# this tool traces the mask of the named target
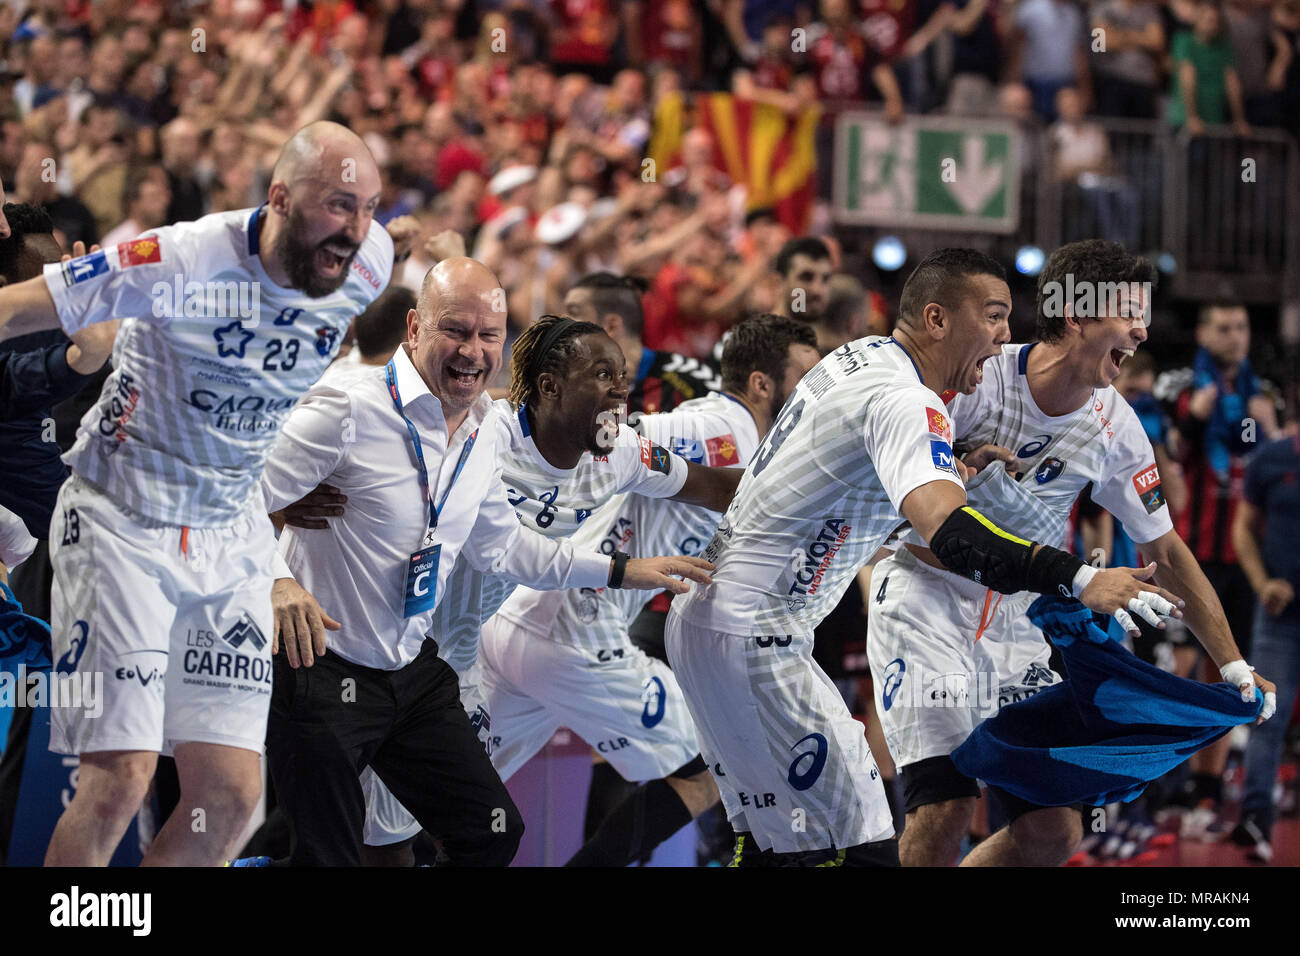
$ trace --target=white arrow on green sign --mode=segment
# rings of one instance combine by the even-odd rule
[[[841,114],[836,128],[834,215],[841,223],[1013,233],[1018,224],[1020,134],[1013,125],[996,121],[960,120],[942,117],[916,117],[894,127],[873,114]]]

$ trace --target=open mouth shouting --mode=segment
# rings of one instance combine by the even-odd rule
[[[466,388],[472,388],[476,386],[484,374],[484,369],[468,366],[460,366],[456,364],[448,364],[446,368],[449,378],[456,384]]]
[[[331,240],[320,245],[317,249],[315,255],[315,262],[317,269],[322,275],[332,278],[339,276],[346,268],[352,258],[358,250],[357,246],[335,240]]]
[[[1125,349],[1112,349],[1109,353],[1109,359],[1114,367],[1114,375],[1118,374],[1122,365],[1125,360],[1133,355],[1135,351],[1132,347]]]

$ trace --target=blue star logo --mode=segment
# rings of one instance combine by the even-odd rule
[[[215,330],[213,334],[218,346],[218,358],[233,357],[241,359],[245,358],[245,351],[248,344],[255,336],[254,332],[243,329],[241,323],[237,320]],[[238,336],[238,341],[232,344],[227,342],[227,338]]]

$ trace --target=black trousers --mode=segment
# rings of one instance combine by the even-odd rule
[[[290,823],[292,866],[360,866],[365,807],[359,774],[368,765],[441,846],[454,866],[505,866],[514,858],[523,830],[522,818],[477,738],[460,703],[457,675],[437,654],[436,643],[428,640],[415,660],[398,671],[382,671],[353,664],[332,653],[317,659],[311,668],[290,669],[283,655],[276,656],[267,741],[268,763],[279,801]]]

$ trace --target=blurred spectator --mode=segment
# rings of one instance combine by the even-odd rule
[[[1007,17],[1000,0],[957,0],[946,25],[952,36],[952,71],[945,112],[964,116],[988,116],[996,109],[996,87],[1004,67],[1002,41],[999,29],[999,18]]]
[[[550,58],[557,73],[580,70],[599,82],[609,81],[617,67],[613,51],[621,29],[615,0],[551,0]]]
[[[130,153],[123,114],[103,100],[98,100],[86,109],[82,116],[76,144],[65,153],[60,164],[65,168],[77,197],[91,210],[101,233],[106,232],[123,220],[122,195]]]
[[[650,112],[644,75],[637,70],[622,70],[617,73],[610,88],[597,87],[588,91],[575,103],[565,130],[570,144],[592,150],[611,165],[636,168],[642,158],[650,136]]]
[[[112,247],[167,223],[167,212],[172,198],[165,171],[161,166],[149,164],[132,167],[128,172],[123,190],[122,203],[127,218],[103,236],[102,244],[106,247]]]
[[[1223,302],[1202,307],[1198,316],[1197,335],[1198,350],[1192,367],[1165,372],[1157,381],[1155,395],[1165,406],[1173,422],[1173,432],[1189,493],[1189,507],[1175,517],[1175,528],[1193,552],[1222,603],[1234,639],[1249,660],[1254,593],[1240,565],[1231,536],[1242,494],[1246,461],[1259,443],[1275,436],[1275,411],[1250,363],[1250,322],[1244,306]],[[1192,811],[1183,820],[1185,835],[1214,836],[1221,824],[1215,820],[1221,797],[1221,779],[1228,746],[1226,738],[1191,758],[1192,777],[1182,800]],[[1200,657],[1199,648],[1188,646],[1177,651],[1183,669]],[[1217,680],[1217,669],[1207,660],[1203,674],[1206,680]]]
[[[701,78],[701,49],[703,30],[701,18],[695,4],[689,0],[627,0],[622,5],[622,16],[629,63],[639,69],[668,66],[676,70],[688,86],[696,86]]]
[[[699,357],[707,355],[726,329],[740,317],[745,296],[750,288],[770,267],[770,257],[776,254],[776,248],[764,250],[748,264],[730,259],[721,234],[728,217],[726,201],[720,197],[714,197],[703,204],[699,214],[708,227],[695,232],[675,250],[656,275],[646,298],[645,346],[657,350],[678,352]]]
[[[1177,515],[1179,532],[1210,575],[1212,569],[1224,579],[1224,586],[1216,585],[1235,631],[1246,631],[1248,614],[1237,604],[1230,604],[1226,593],[1242,582],[1229,533],[1240,494],[1246,459],[1257,443],[1276,434],[1276,415],[1271,401],[1264,393],[1250,362],[1250,321],[1244,306],[1223,302],[1200,308],[1196,332],[1198,347],[1193,367],[1165,371],[1156,382],[1155,394],[1170,413],[1191,499],[1200,506]]]
[[[13,96],[21,114],[25,116],[34,108],[42,105],[58,93],[53,83],[58,71],[57,47],[55,39],[48,33],[41,32],[27,40],[24,59],[26,68],[24,74],[14,85]]]
[[[753,65],[760,58],[764,28],[775,19],[792,22],[795,26],[806,27],[811,19],[815,4],[806,0],[720,0],[723,8],[722,20],[726,30],[726,34],[737,54],[743,62]]]
[[[1081,97],[1074,88],[1064,88],[1057,94],[1057,111],[1060,118],[1048,131],[1055,156],[1055,176],[1068,189],[1076,190],[1083,203],[1075,203],[1090,215],[1067,216],[1062,228],[1062,240],[1067,242],[1096,237],[1118,242],[1131,249],[1138,245],[1139,194],[1136,188],[1116,174],[1105,129],[1100,124],[1084,119]]]
[[[882,334],[872,328],[873,311],[870,296],[859,280],[847,274],[836,274],[829,279],[826,305],[820,319],[813,322],[814,330],[817,336],[819,352],[824,356],[839,347],[869,334]]]
[[[866,38],[863,27],[852,13],[849,0],[825,0],[821,3],[822,19],[808,28],[808,52],[820,97],[832,100],[867,100],[872,89],[883,99],[886,118],[893,122],[900,120],[904,111],[903,98],[895,75],[882,55]]]
[[[791,238],[781,246],[776,256],[774,268],[782,283],[774,311],[778,314],[804,321],[817,326],[823,319],[829,296],[832,267],[830,251],[822,240],[809,236]],[[825,344],[819,333],[818,348],[823,349]]]
[[[1034,110],[1033,95],[1026,85],[1014,82],[1005,84],[998,89],[998,115],[1015,123],[1021,131],[1019,164],[1022,178],[1022,192],[1039,163],[1036,132],[1041,128],[1041,122]]]
[[[1024,0],[1015,8],[1013,41],[1017,67],[1011,72],[1032,92],[1034,112],[1049,122],[1056,118],[1055,95],[1064,87],[1076,87],[1088,102],[1091,97],[1091,80],[1087,53],[1089,37],[1081,10],[1070,0]]]
[[[1279,108],[1286,128],[1296,137],[1300,139],[1300,0],[1280,0],[1273,6],[1273,53],[1269,68],[1268,81],[1270,89],[1278,91],[1280,98]]]
[[[1161,71],[1161,60],[1166,48],[1166,39],[1158,6],[1146,0],[1102,0],[1091,7],[1091,28],[1103,30],[1104,50],[1093,52],[1091,64],[1095,80],[1096,111],[1099,115],[1146,119],[1155,118]]]
[[[1270,6],[1257,0],[1225,0],[1222,13],[1233,55],[1232,62],[1239,77],[1245,117],[1249,123],[1264,126],[1280,125],[1280,104],[1269,88],[1268,75],[1271,60],[1274,53],[1272,35],[1272,19]]]
[[[98,226],[91,211],[73,195],[60,195],[57,183],[57,165],[51,149],[39,143],[31,142],[24,149],[14,182],[14,197],[17,201],[40,206],[51,218],[56,239],[63,248],[71,248],[74,243],[81,242],[88,246],[97,243],[100,235]]]
[[[1241,84],[1233,63],[1232,47],[1224,27],[1221,10],[1213,0],[1203,0],[1197,7],[1194,30],[1177,32],[1172,41],[1173,74],[1168,120],[1174,127],[1185,127],[1194,137],[1204,134],[1207,124],[1226,123],[1230,112],[1234,128],[1241,136],[1250,132],[1245,116]]]
[[[664,183],[697,199],[726,191],[732,185],[729,177],[715,163],[716,146],[713,135],[706,129],[695,127],[685,133],[682,139],[679,163],[670,169],[664,176]]]
[[[1239,822],[1232,835],[1235,842],[1250,847],[1254,858],[1267,862],[1272,858],[1271,833],[1275,817],[1274,789],[1288,725],[1300,680],[1300,606],[1295,597],[1300,588],[1300,551],[1295,546],[1300,537],[1300,431],[1293,427],[1290,435],[1261,447],[1246,467],[1244,495],[1233,526],[1233,540],[1243,568],[1258,599],[1254,617],[1251,661],[1277,685],[1277,718],[1252,729],[1245,756],[1246,785]]]
[[[160,130],[161,164],[166,171],[167,183],[172,197],[164,220],[168,223],[197,220],[205,214],[205,199],[203,187],[197,174],[197,166],[200,155],[200,135],[198,125],[188,118],[182,117],[172,121]]]

